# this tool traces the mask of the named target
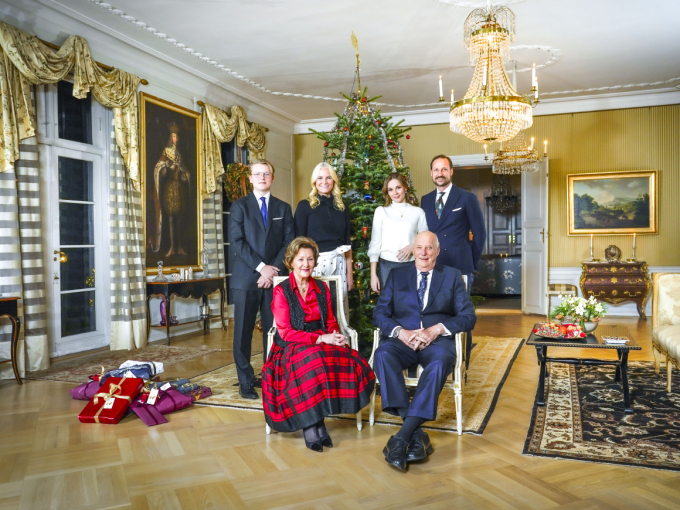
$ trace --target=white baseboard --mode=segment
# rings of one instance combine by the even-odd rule
[[[581,293],[579,282],[582,272],[581,267],[549,267],[549,284],[553,284],[562,283],[576,285],[580,297]],[[616,304],[607,304],[608,311],[607,316],[634,317],[639,317],[636,304],[631,302]],[[680,273],[680,266],[648,266],[650,278],[652,273],[659,272]],[[651,289],[645,305],[645,312],[647,316],[651,316]],[[555,306],[558,302],[558,297],[551,297],[550,306]]]

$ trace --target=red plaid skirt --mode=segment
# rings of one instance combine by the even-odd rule
[[[267,424],[273,429],[280,432],[291,432],[311,426],[332,414],[355,414],[368,404],[375,384],[375,376],[367,362],[357,351],[348,348],[322,344],[311,344],[289,343],[283,348],[275,344],[263,368],[262,381],[263,405]]]

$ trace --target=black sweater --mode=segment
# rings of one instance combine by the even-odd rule
[[[300,201],[295,212],[295,235],[308,237],[315,241],[319,247],[320,252],[325,252],[333,250],[343,245],[351,245],[350,232],[350,218],[349,209],[346,204],[343,211],[336,209],[333,203],[333,198],[319,195],[320,204],[313,210],[307,199]]]

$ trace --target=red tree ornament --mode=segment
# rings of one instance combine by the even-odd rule
[[[348,131],[348,128],[346,127],[343,128],[344,131]]]
[[[406,138],[409,139],[410,139],[410,135],[406,135]]]
[[[326,147],[328,147],[329,143],[328,145],[328,142],[325,142],[324,145]]]
[[[364,186],[364,187],[367,191],[369,188],[369,181],[367,181],[369,180],[365,181]]]
[[[367,226],[363,226],[362,228],[363,232],[363,237],[366,238],[367,236],[368,227]]]

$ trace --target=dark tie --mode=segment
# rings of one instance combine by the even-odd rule
[[[427,285],[428,272],[420,272],[421,278],[417,293],[419,301],[420,308],[422,311],[424,301],[425,293]]]
[[[261,212],[265,228],[267,227],[267,206],[265,197],[260,197],[261,202],[262,200]]]
[[[444,192],[439,191],[439,195],[435,205],[435,209],[438,219],[441,217],[441,214],[444,206],[443,199]]]

